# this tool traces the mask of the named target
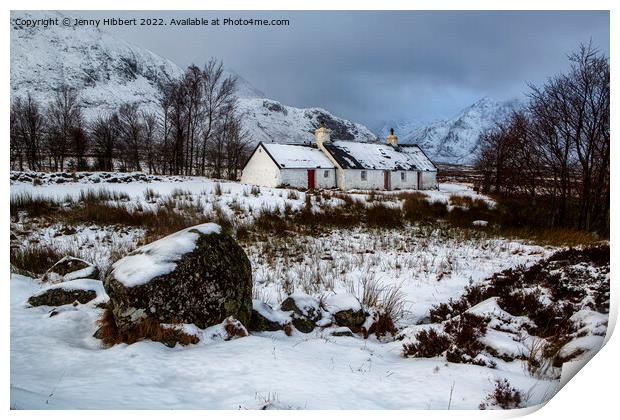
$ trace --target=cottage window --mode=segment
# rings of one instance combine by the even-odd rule
[[[401,181],[406,181],[406,172],[402,171],[404,172],[401,172]]]
[[[367,172],[365,171],[361,171],[361,180],[366,181],[367,179]]]
[[[329,172],[330,171],[326,170],[324,172],[324,178],[328,178],[329,176]]]

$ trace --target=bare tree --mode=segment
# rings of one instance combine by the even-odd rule
[[[100,116],[92,123],[90,131],[94,149],[97,160],[96,166],[98,170],[110,171],[114,171],[114,156],[117,144],[118,128],[118,115],[116,113],[107,115]]]
[[[47,134],[47,144],[48,152],[53,160],[55,170],[64,170],[64,164],[71,145],[71,137],[73,129],[78,125],[81,118],[78,97],[76,90],[64,84],[56,93],[54,99],[47,109],[47,118],[48,125]]]
[[[128,170],[141,171],[141,152],[143,136],[143,128],[137,103],[131,104],[123,104],[119,109],[118,113],[119,131],[119,135],[123,152],[121,159]]]
[[[207,162],[207,158],[210,157],[211,162],[215,161],[217,168],[215,172],[221,174],[221,162],[224,160],[222,142],[223,142],[222,135],[219,131],[226,125],[220,121],[227,118],[226,114],[230,111],[231,107],[236,109],[236,100],[235,93],[237,81],[236,77],[232,76],[224,77],[223,66],[221,62],[212,59],[207,64],[203,70],[204,88],[203,103],[204,123],[203,140],[200,161],[200,174],[205,176]]]
[[[155,164],[158,132],[159,128],[159,122],[156,114],[149,112],[144,112],[143,110],[141,117],[142,117],[143,135],[144,142],[143,143],[144,155],[149,173],[155,173]]]
[[[538,211],[535,217],[546,220],[549,227],[570,227],[605,233],[609,233],[610,165],[610,133],[609,129],[610,91],[609,60],[590,44],[583,45],[575,52],[569,55],[570,71],[550,78],[542,87],[530,86],[529,103],[525,112],[515,113],[507,123],[498,123],[496,128],[482,134],[477,166],[483,173],[483,188],[489,191],[494,184],[494,192],[503,196],[518,197],[525,195],[529,197],[531,209]],[[541,217],[540,212],[541,207],[546,207],[546,214]]]
[[[21,160],[23,156],[30,170],[37,170],[41,169],[41,160],[42,154],[41,147],[44,131],[44,119],[35,100],[28,94],[25,100],[17,98],[12,105],[11,112],[11,122],[12,126],[11,133],[11,140],[16,142],[14,150],[19,154],[20,166],[22,166]]]

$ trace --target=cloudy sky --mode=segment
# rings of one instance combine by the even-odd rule
[[[183,67],[193,63],[201,65],[211,57],[222,58],[226,67],[237,72],[269,97],[290,105],[302,107],[321,106],[340,116],[364,123],[374,129],[387,120],[410,120],[425,121],[449,117],[485,95],[500,100],[522,97],[527,82],[541,83],[549,76],[567,68],[566,54],[582,42],[593,41],[605,54],[609,55],[609,14],[605,12],[564,11],[484,12],[473,11],[459,12],[233,12],[215,11],[211,12],[72,12],[72,15],[181,18],[188,17],[222,18],[238,16],[273,19],[290,19],[290,25],[285,27],[205,27],[105,28],[110,32],[168,58]]]

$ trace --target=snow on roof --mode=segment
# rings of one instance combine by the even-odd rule
[[[213,222],[190,227],[138,248],[128,255],[113,264],[113,277],[127,287],[133,287],[147,283],[157,277],[171,273],[176,269],[177,262],[186,254],[191,252],[195,249],[199,234],[216,234],[221,232],[221,227]]]
[[[261,143],[262,146],[278,166],[282,168],[320,168],[331,169],[335,167],[324,153],[318,149],[308,146],[271,143]]]
[[[430,159],[426,155],[419,146],[415,145],[400,145],[399,148],[401,152],[408,155],[422,171],[437,171],[437,169]]]
[[[417,146],[395,147],[386,144],[378,143],[364,143],[348,141],[334,141],[329,143],[325,143],[325,147],[342,168],[349,169],[403,170],[428,171],[435,171],[436,169],[432,163]]]

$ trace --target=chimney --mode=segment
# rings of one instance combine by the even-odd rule
[[[396,147],[398,146],[397,140],[398,141],[397,135],[396,137],[394,134],[394,129],[392,128],[390,128],[390,133],[387,137],[386,139],[386,143],[389,145],[393,145],[391,146]]]
[[[321,121],[320,124],[319,128],[316,129],[314,135],[316,144],[320,147],[318,148],[322,148],[323,144],[326,143],[330,142],[330,131],[325,125],[323,121]]]

